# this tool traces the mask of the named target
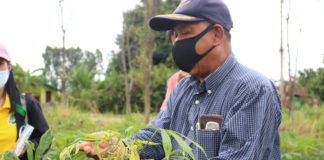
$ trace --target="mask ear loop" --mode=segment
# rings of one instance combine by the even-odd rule
[[[210,24],[205,30],[201,32],[198,36],[192,38],[199,39],[212,29],[213,29],[214,24],[213,26],[213,24]]]
[[[210,24],[197,38],[199,39],[212,29],[213,29],[214,24]],[[211,48],[201,55],[206,55],[207,54],[217,46],[213,45]]]

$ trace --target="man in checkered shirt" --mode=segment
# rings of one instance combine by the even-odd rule
[[[186,136],[201,145],[204,149],[208,158],[196,147],[188,141],[194,152],[196,159],[201,160],[205,159],[216,160],[230,159],[253,160],[281,159],[279,133],[278,128],[281,122],[281,104],[275,86],[271,81],[261,74],[244,66],[237,61],[231,48],[230,38],[230,31],[233,25],[229,11],[226,5],[220,0],[183,0],[172,14],[155,16],[150,21],[150,27],[154,30],[161,31],[170,30],[174,31],[176,38],[172,51],[173,57],[176,64],[183,71],[187,72],[191,75],[181,80],[173,90],[167,102],[167,107],[148,125],[156,127],[173,130]],[[223,116],[223,122],[218,130],[199,129],[196,124],[199,122],[199,116],[204,115],[219,115]],[[141,154],[141,159],[162,159],[164,155],[163,145],[153,145],[147,147]],[[152,129],[143,129],[130,139],[149,140],[154,132]],[[151,141],[161,143],[161,135],[157,134]],[[173,149],[182,149],[177,143],[173,143]]]

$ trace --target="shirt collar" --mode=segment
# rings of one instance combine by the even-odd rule
[[[205,79],[204,81],[206,85],[206,88],[212,90],[216,89],[217,87],[225,78],[230,72],[237,62],[237,61],[233,53],[231,53],[227,58],[224,63],[211,74],[206,78]]]
[[[194,87],[196,90],[195,94],[199,94],[207,90],[213,90],[223,81],[226,76],[232,69],[237,62],[237,61],[233,53],[231,53],[227,58],[224,63],[211,74],[205,78],[205,79],[201,84],[199,78],[195,76],[190,76],[190,81],[189,85]]]

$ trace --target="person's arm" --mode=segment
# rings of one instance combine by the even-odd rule
[[[248,92],[243,92],[235,98],[233,100],[233,104],[224,121],[223,126],[220,132],[220,143],[218,156],[208,158],[211,160],[240,159],[240,160],[247,159],[247,160],[254,159],[281,159],[280,150],[280,144],[278,128],[281,122],[281,104],[276,92],[271,87],[271,89],[264,87],[257,91],[248,89]],[[201,145],[205,148],[206,143]],[[201,140],[207,142],[207,141]]]

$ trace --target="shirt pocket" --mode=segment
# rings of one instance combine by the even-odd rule
[[[221,139],[221,135],[220,130],[197,130],[196,137],[197,143],[205,150],[205,154],[206,152],[208,158],[214,157],[218,155],[220,144]],[[196,148],[196,159],[200,160],[204,160],[207,159],[204,153],[198,148]]]

